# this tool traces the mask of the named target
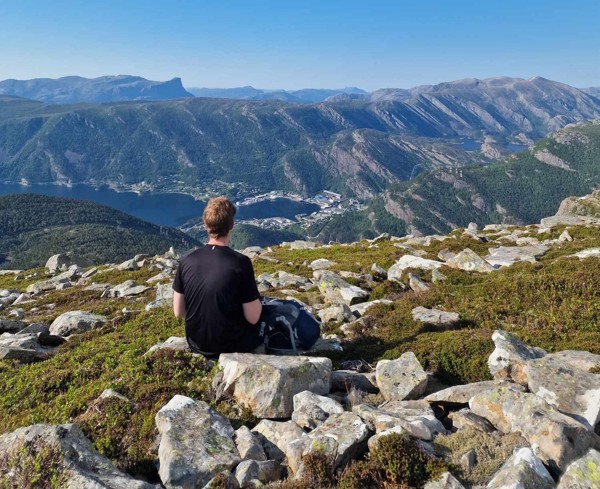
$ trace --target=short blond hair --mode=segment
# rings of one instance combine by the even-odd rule
[[[236,212],[236,208],[230,200],[225,197],[221,196],[209,200],[203,212],[203,219],[206,230],[211,238],[218,238],[226,236],[233,227],[234,217]]]

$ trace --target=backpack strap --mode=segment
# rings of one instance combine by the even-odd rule
[[[290,336],[290,340],[292,347],[293,352],[295,355],[299,355],[298,351],[297,350],[294,332],[292,326],[286,318],[285,316],[277,316],[276,320],[281,322],[288,328]]]

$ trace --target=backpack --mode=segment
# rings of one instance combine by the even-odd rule
[[[264,338],[264,343],[268,353],[281,354],[298,353],[298,350],[309,350],[320,337],[321,324],[307,311],[306,307],[296,301],[263,297],[261,301],[262,307],[262,313],[259,321],[261,326],[261,334]]]

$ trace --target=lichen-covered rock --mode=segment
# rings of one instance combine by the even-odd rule
[[[251,431],[248,427],[242,425],[239,429],[235,431],[235,441],[241,460],[250,460],[263,461],[267,460],[262,444],[257,435]]]
[[[176,351],[184,351],[191,352],[190,348],[185,337],[170,337],[162,343],[155,344],[145,353],[148,355],[160,350],[166,349]]]
[[[512,489],[516,488],[531,489],[550,489],[554,488],[554,481],[542,463],[536,456],[530,447],[516,449],[513,454],[496,473],[485,489]]]
[[[395,400],[414,399],[420,397],[425,391],[427,387],[428,377],[413,352],[407,352],[395,360],[381,360],[377,363],[376,370],[376,378],[377,384],[382,394],[386,400]]]
[[[302,457],[311,454],[321,454],[326,456],[331,462],[333,470],[344,467],[354,458],[362,453],[367,448],[367,442],[370,432],[367,426],[357,414],[346,412],[330,417],[320,426],[308,434],[287,444],[286,453],[290,469],[295,474],[301,471]]]
[[[524,246],[502,246],[489,249],[489,253],[484,259],[493,266],[504,267],[512,266],[514,263],[522,261],[533,263],[536,263],[536,257],[541,256],[546,253],[549,249],[547,246],[541,245],[528,245]]]
[[[328,397],[318,395],[309,391],[305,391],[294,395],[293,400],[294,411],[292,415],[292,420],[302,428],[313,429],[317,427],[327,420],[331,415],[344,413],[344,409],[341,404]]]
[[[114,298],[131,296],[138,295],[150,289],[150,287],[145,286],[141,285],[137,285],[134,280],[128,280],[118,285],[113,287],[109,291],[109,296]]]
[[[368,292],[356,286],[350,284],[337,274],[333,272],[325,270],[319,270],[314,272],[318,287],[321,293],[327,301],[333,304],[342,304],[351,305],[363,302],[368,298],[369,294]]]
[[[491,373],[495,379],[508,379],[525,386],[527,385],[527,379],[524,373],[524,365],[530,360],[541,358],[547,354],[542,348],[530,347],[518,339],[512,334],[502,330],[495,330],[492,336],[492,339],[495,345],[495,349],[488,359],[488,366]]]
[[[261,442],[268,459],[273,459],[282,462],[285,458],[285,454],[287,449],[287,445],[291,442],[305,436],[305,432],[293,421],[286,421],[286,422],[263,419],[251,431],[256,434]]]
[[[488,273],[494,271],[495,269],[492,265],[482,258],[469,248],[468,247],[454,257],[446,261],[446,265],[452,268],[468,271],[474,271],[482,273]]]
[[[356,319],[351,310],[349,306],[345,304],[335,304],[331,306],[318,311],[318,315],[320,319],[323,323],[338,322],[348,322]]]
[[[412,268],[427,270],[436,269],[442,267],[445,263],[410,255],[404,255],[393,265],[388,270],[387,274],[389,280],[402,280],[402,276],[405,270]]]
[[[241,460],[233,439],[234,431],[229,421],[202,401],[197,401],[185,396],[177,395],[156,414],[155,420],[160,436],[158,455],[160,464],[159,474],[163,483],[167,489],[182,489],[203,487],[217,474],[223,470],[232,470]]]
[[[464,487],[450,472],[445,472],[438,479],[429,482],[425,484],[424,489],[464,489]]]
[[[596,447],[600,442],[600,438],[586,427],[574,419],[557,411],[545,401],[534,394],[516,391],[505,386],[502,386],[474,397],[469,402],[470,409],[476,414],[485,418],[500,431],[504,433],[516,432],[526,439],[536,454],[555,475],[561,472],[573,460],[582,456],[591,447]]]
[[[84,435],[79,427],[73,424],[55,425],[39,424],[17,429],[13,432],[0,435],[0,455],[19,457],[24,445],[38,446],[39,450],[55,449],[60,457],[59,462],[63,469],[64,487],[71,489],[159,489],[160,486],[137,480],[119,470],[111,463],[109,459],[98,453],[92,444]]]
[[[569,464],[560,480],[556,489],[598,489],[600,486],[600,452],[591,448],[587,454]]]
[[[106,317],[83,311],[71,311],[63,314],[54,320],[50,327],[51,334],[61,336],[68,336],[74,334],[81,333],[101,327],[107,322]]]
[[[368,310],[372,307],[380,304],[389,305],[393,304],[393,301],[386,299],[376,299],[376,300],[365,302],[358,304],[356,304],[350,307],[352,313],[356,314],[361,317],[365,315]]]
[[[414,320],[425,323],[435,325],[451,325],[457,323],[460,318],[459,313],[447,312],[434,308],[430,309],[420,306],[414,308],[411,313]]]
[[[529,361],[524,367],[524,371],[527,381],[530,390],[563,413],[570,415],[593,430],[600,420],[600,375],[577,369],[567,365],[561,357],[549,354],[542,358]]]
[[[240,487],[260,487],[265,484],[279,480],[283,477],[284,470],[280,463],[274,460],[262,461],[247,460],[241,462],[237,467],[235,471],[235,476]]]
[[[223,372],[222,384],[224,393],[231,395],[238,403],[252,411],[255,416],[262,418],[290,418],[293,411],[293,399],[294,395],[306,390],[323,395],[328,394],[331,386],[331,375],[332,361],[327,358],[297,356],[293,357],[249,354],[241,353],[221,354],[219,364]]]

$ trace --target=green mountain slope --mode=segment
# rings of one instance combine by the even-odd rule
[[[448,168],[491,161],[478,149],[484,136],[493,137],[500,152],[509,143],[527,143],[571,122],[600,117],[600,100],[566,85],[541,79],[521,80],[503,78],[484,81],[456,82],[429,88],[405,98],[387,94],[375,99],[317,103],[313,105],[297,105],[274,101],[255,101],[199,98],[154,102],[128,102],[99,105],[51,106],[16,98],[0,97],[0,179],[9,181],[103,183],[128,186],[143,182],[150,188],[175,188],[193,193],[230,190],[238,186],[245,190],[287,189],[307,194],[329,189],[370,199],[393,184],[404,181],[427,169]],[[463,138],[470,139],[471,150],[460,144]]]
[[[74,262],[81,266],[125,260],[138,253],[156,254],[165,252],[171,246],[187,248],[199,243],[195,239],[177,230],[155,225],[105,206],[86,201],[27,194],[0,196],[0,257],[9,261],[3,266],[14,268],[26,268],[43,265],[52,254],[70,252]]]
[[[479,224],[496,223],[534,223],[546,216],[554,214],[562,200],[569,196],[587,194],[600,184],[600,123],[598,121],[568,127],[537,143],[528,150],[491,165],[425,172],[412,181],[394,186],[383,196],[386,210],[406,224],[408,230],[426,233],[439,233],[474,222]]]

